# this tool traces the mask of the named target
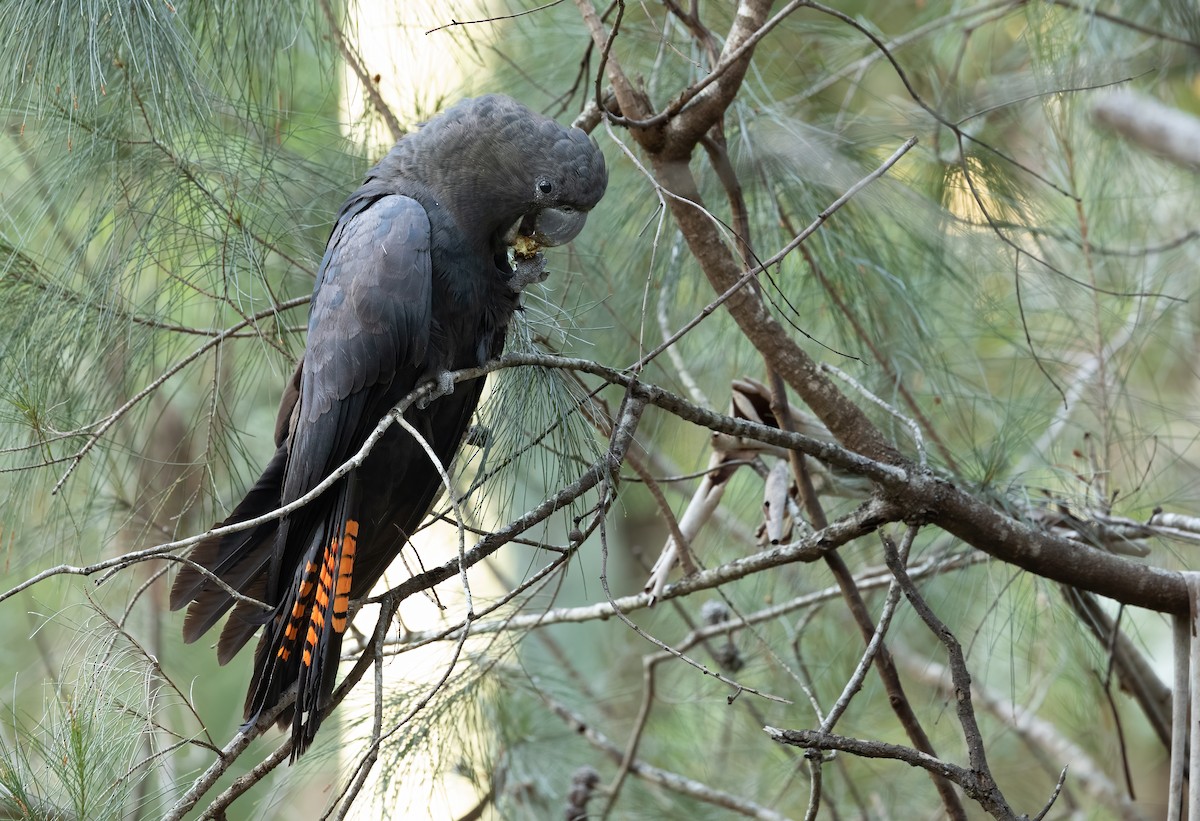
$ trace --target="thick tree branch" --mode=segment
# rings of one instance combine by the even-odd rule
[[[717,432],[798,450],[818,460],[871,480],[880,488],[884,498],[914,521],[935,524],[982,551],[1043,577],[1070,584],[1128,604],[1167,613],[1187,613],[1188,594],[1179,573],[1140,564],[1027,525],[928,470],[885,464],[828,442],[720,414],[698,406],[677,395],[641,381],[635,389],[650,403],[685,420]],[[600,482],[599,467],[593,469],[506,527],[478,542],[465,556],[471,565]],[[90,575],[103,570],[153,558],[193,544],[212,535],[238,531],[281,516],[282,509],[259,518],[84,567],[60,566],[44,571],[0,595],[0,601],[56,574]],[[483,367],[454,373],[456,381],[471,379],[502,368],[524,365],[566,368],[598,376],[615,385],[629,386],[632,376],[585,360],[534,354],[510,354]],[[433,571],[437,578],[410,579],[406,584],[435,584],[459,571],[455,568]]]
[[[880,487],[885,498],[906,512],[912,521],[934,523],[976,548],[1040,576],[1084,588],[1127,604],[1167,613],[1187,613],[1187,592],[1180,574],[1135,562],[1027,525],[927,469],[902,468],[866,458],[831,443],[734,418],[696,406],[679,396],[641,381],[637,390],[644,391],[649,402],[686,420],[715,431],[801,451],[824,462],[868,478]],[[584,360],[569,360],[538,355],[507,355],[503,362],[573,367],[626,386],[632,377]]]
[[[1128,91],[1119,91],[1102,98],[1094,104],[1092,111],[1096,121],[1149,151],[1194,171],[1200,171],[1200,119],[1147,97]]]
[[[802,4],[798,2],[791,2],[767,25],[772,0],[740,0],[719,61],[710,75],[716,79],[705,83],[689,102],[667,125],[663,150],[664,157],[673,160],[685,160],[690,157],[697,143],[724,115],[738,93],[753,56],[755,46],[774,26]]]
[[[770,313],[759,295],[743,288],[728,299],[725,305],[743,333],[768,363],[805,402],[838,439],[848,447],[872,458],[890,462],[899,461],[899,455],[862,412],[820,370],[817,363],[797,345],[789,332]],[[736,284],[743,270],[702,207],[703,202],[693,174],[685,161],[674,161],[660,155],[651,155],[657,180],[672,195],[669,206],[693,254],[716,293],[724,293]]]

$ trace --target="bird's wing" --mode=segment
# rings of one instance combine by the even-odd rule
[[[413,387],[424,372],[432,325],[431,296],[430,224],[422,205],[409,197],[390,195],[351,201],[341,212],[322,262],[311,308],[308,341],[300,376],[298,405],[289,422],[288,454],[281,501],[286,504],[304,495],[354,453],[393,399]],[[265,705],[275,703],[289,681],[300,680],[293,729],[301,752],[319,726],[322,701],[332,689],[341,634],[346,629],[350,587],[359,532],[357,478],[353,472],[320,497],[282,520],[263,586],[266,601],[279,603],[260,644],[245,713],[252,721]],[[218,654],[228,657],[254,632],[256,619],[240,619],[236,608],[221,638]]]
[[[423,372],[431,335],[431,296],[430,225],[424,208],[414,199],[396,194],[348,204],[333,232],[322,264],[311,310],[308,340],[299,389],[299,405],[291,435],[282,498],[284,505],[308,492],[355,452],[385,410],[380,395],[414,387]],[[291,581],[288,573],[305,547],[305,537],[327,513],[320,501],[289,517],[290,543],[274,557],[266,585],[270,595]]]
[[[365,418],[375,385],[392,385],[399,376],[415,387],[429,345],[431,329],[431,298],[430,225],[424,209],[415,199],[391,194],[348,210],[331,236],[314,296],[300,390],[300,409],[292,439],[284,498],[287,502],[310,490],[357,449],[364,434],[380,420],[376,417]]]

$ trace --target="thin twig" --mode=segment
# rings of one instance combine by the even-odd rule
[[[971,690],[974,701],[999,721],[1012,729],[1033,752],[1044,751],[1052,762],[1069,765],[1073,784],[1081,786],[1095,801],[1108,807],[1114,815],[1125,821],[1145,821],[1144,817],[1091,755],[1067,737],[1051,722],[1038,717],[1025,699],[1020,704],[978,682],[972,682]],[[902,660],[908,673],[950,697],[954,698],[954,684],[947,668],[927,658]],[[910,567],[909,576],[915,575]]]
[[[1042,810],[1033,817],[1030,821],[1042,821],[1049,812],[1056,802],[1064,787],[1068,771],[1068,767],[1064,766],[1061,772],[1050,797]]]
[[[861,688],[866,675],[872,664],[883,642],[901,596],[900,584],[893,579],[891,583],[874,633],[853,673],[843,689],[842,693],[821,722],[820,732],[825,733],[831,732],[840,718],[848,707],[852,698]],[[906,565],[909,553],[917,531],[916,527],[911,527],[906,530],[900,549],[900,562]]]
[[[684,575],[691,575],[699,571],[691,549],[691,541],[681,528],[680,519],[676,517],[657,481],[639,460],[629,458],[627,462],[650,493],[658,508],[662,518],[667,524],[670,537],[663,549],[664,556],[671,552],[673,558],[677,557]]]
[[[553,0],[542,5],[510,14],[500,15],[472,20],[460,21],[452,19],[449,23],[425,31],[426,36],[448,29],[461,26],[477,25],[502,21],[516,18],[546,10],[560,4],[564,0]]]
[[[641,368],[671,346],[764,271],[781,261],[813,234],[838,210],[870,183],[884,175],[902,157],[918,143],[917,137],[913,136],[904,142],[887,160],[865,177],[858,181],[821,212],[813,221],[775,254],[757,265],[747,270],[722,293],[708,304],[688,322],[654,349],[631,366],[635,369]],[[694,206],[700,206],[667,191],[668,195]]]
[[[57,494],[70,475],[105,433],[132,408],[156,390],[178,372],[212,348],[218,346],[235,332],[261,319],[292,307],[307,303],[311,298],[306,296],[295,298],[286,302],[274,305],[228,328],[210,339],[190,354],[169,367],[149,384],[106,417],[79,429],[80,433],[95,428],[84,444],[73,456],[52,460],[56,462],[70,460],[71,464],[52,489],[52,495]]]
[[[735,812],[741,815],[766,821],[787,821],[784,816],[753,801],[718,790],[705,784],[675,773],[655,767],[639,759],[630,762],[629,772],[639,778],[690,798]],[[622,750],[579,715],[566,706],[551,698],[544,688],[539,688],[539,695],[549,708],[573,730],[615,762],[619,762],[623,755]]]
[[[207,806],[197,821],[224,821],[226,809],[239,797],[260,781],[282,763],[290,758],[291,748],[291,740],[289,736],[284,742],[247,772],[237,778]],[[164,821],[175,818],[182,818],[182,814],[176,815],[172,813],[164,817]]]
[[[1018,817],[1005,807],[999,812],[993,811],[1000,809],[990,801],[990,789],[979,784],[973,771],[912,748],[886,742],[865,740],[811,730],[799,730],[783,729],[768,726],[763,728],[770,738],[778,742],[811,750],[836,750],[865,758],[894,760],[922,769],[954,783],[996,817],[1018,821]]]
[[[364,64],[361,53],[351,44],[340,24],[329,0],[320,0],[320,5],[328,26],[328,30],[347,64],[358,78],[364,93],[369,99],[386,124],[393,141],[398,141],[405,135],[405,129],[401,126],[397,117],[381,94],[378,83]]]
[[[559,608],[537,613],[490,621],[479,621],[472,625],[472,633],[478,635],[500,632],[524,632],[543,625],[576,624],[612,619],[617,609],[627,614],[647,608],[649,597],[645,594],[636,594],[594,604]],[[838,598],[841,590],[833,585],[747,614],[743,617],[697,628],[694,639],[705,640],[743,628],[747,624],[755,624],[773,620],[794,611],[815,607]],[[701,576],[684,579],[667,587],[664,592],[664,599],[679,598],[703,590],[713,588],[731,581],[728,564],[701,572]],[[910,568],[910,577],[921,578],[969,568],[990,561],[986,553],[972,552],[949,559],[936,557]],[[404,652],[409,646],[418,647],[436,641],[456,638],[454,629],[414,632],[387,641],[398,648],[395,652]],[[859,590],[873,590],[887,586],[891,580],[890,573],[874,571],[854,577]],[[806,537],[815,541],[834,540],[841,543],[854,529],[843,529],[843,520],[836,520],[826,531]],[[692,634],[680,646],[690,646]]]
[[[902,727],[916,749],[923,754],[936,758],[937,754],[932,742],[916,714],[901,681],[892,654],[881,641],[874,657],[875,666],[888,697],[888,702]],[[873,639],[876,629],[860,592],[855,586],[852,574],[839,553],[831,552],[825,557],[826,563],[842,590],[843,596],[866,645]],[[967,817],[964,807],[947,779],[939,777],[935,771],[929,770],[934,785],[949,817],[962,821]],[[889,537],[882,533],[886,544]]]
[[[853,377],[840,369],[827,363],[822,363],[820,367],[824,371],[834,375],[853,388],[869,401],[885,410],[891,415],[905,425],[912,437],[917,451],[918,464],[923,467],[927,466],[928,460],[921,428],[913,419],[903,414],[899,410],[882,399]]]
[[[643,657],[643,688],[641,702],[621,760],[618,765],[617,772],[612,781],[605,790],[607,796],[605,805],[600,815],[601,820],[607,819],[613,810],[619,797],[622,787],[637,756],[638,747],[648,721],[655,698],[656,671],[663,660],[674,658],[671,654],[662,652]]]
[[[986,747],[975,715],[971,697],[971,679],[960,643],[946,625],[936,616],[920,594],[901,562],[896,545],[887,535],[883,533],[885,561],[899,583],[907,599],[930,630],[946,648],[951,674],[955,689],[956,710],[966,743],[976,795],[972,796],[996,817],[1005,819],[1017,817],[996,784],[987,762]]]
[[[664,124],[673,118],[706,89],[733,69],[744,68],[757,44],[787,17],[799,8],[810,4],[805,0],[793,0],[730,50],[734,37],[727,38],[726,50],[709,73],[686,88],[659,113],[641,120],[609,115],[612,123],[629,128],[640,129],[651,128]],[[697,127],[689,123],[690,128]]]

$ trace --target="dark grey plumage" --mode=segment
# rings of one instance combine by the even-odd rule
[[[507,97],[493,95],[460,102],[399,142],[340,209],[317,277],[305,354],[281,401],[275,454],[259,479],[223,525],[248,520],[303,496],[355,452],[388,409],[421,383],[444,372],[478,365],[500,354],[524,276],[515,276],[507,260],[507,247],[523,236],[547,246],[572,240],[604,192],[608,180],[603,157],[589,136],[535,113]],[[192,642],[232,609],[218,644],[218,660],[224,664],[263,626],[245,709],[247,723],[274,706],[293,681],[299,682],[295,707],[280,716],[280,725],[292,724],[294,757],[310,745],[332,694],[348,601],[366,595],[423,519],[442,485],[424,450],[405,432],[394,425],[361,466],[316,500],[278,522],[200,544],[189,557],[238,590],[275,608],[270,613],[233,599],[202,572],[186,567],[178,574],[171,595],[172,609],[188,606],[184,638]],[[479,400],[483,379],[460,384],[425,408],[411,408],[405,417],[449,464]]]

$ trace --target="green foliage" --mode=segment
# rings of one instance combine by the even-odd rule
[[[816,358],[836,366],[921,427],[936,471],[1021,514],[1048,501],[1143,519],[1157,506],[1196,510],[1196,220],[1200,194],[1194,177],[1095,127],[1089,104],[1118,82],[1195,110],[1197,21],[1184,4],[1109,3],[1101,16],[1076,3],[841,3],[860,28],[808,7],[765,37],[723,127],[749,223],[747,267],[770,256],[913,134],[921,144],[760,280],[770,308]],[[0,545],[6,589],[50,563],[83,564],[200,531],[226,514],[270,452],[275,400],[303,344],[307,297],[335,209],[379,151],[347,138],[379,127],[378,111],[345,125],[346,64],[328,20],[344,10],[322,2],[9,2],[0,35],[0,463]],[[557,816],[572,772],[588,763],[612,779],[616,764],[549,711],[547,696],[581,714],[623,749],[644,697],[641,659],[658,649],[613,620],[538,628],[535,641],[500,632],[468,641],[465,660],[426,706],[429,679],[388,664],[386,718],[413,718],[384,746],[373,787],[380,807],[412,802],[409,785],[460,779],[510,818]],[[17,817],[150,817],[163,812],[213,756],[198,744],[147,754],[160,672],[130,650],[85,653],[55,687],[18,676],[0,756],[0,799]],[[846,613],[822,602],[775,617],[737,636],[741,683],[788,697],[789,706],[738,695],[679,661],[662,663],[639,757],[799,817],[809,794],[802,755],[762,741],[761,726],[814,724],[806,693],[828,705],[862,654]],[[625,369],[703,309],[715,296],[662,203],[628,131],[602,126],[595,132],[611,167],[611,189],[578,243],[549,257],[551,279],[529,293],[508,349],[562,353]],[[1078,692],[1097,713],[1106,661],[1044,582],[986,564],[923,585],[932,607],[953,623],[979,679],[1022,706],[1045,703],[1060,727],[1097,761],[1115,761],[1113,715],[1081,714]],[[457,476],[468,524],[485,533],[569,483],[602,452],[621,396],[556,371],[528,369],[493,380],[476,447],[464,448]],[[597,57],[575,8],[562,3],[534,13],[427,34],[472,70],[462,91],[504,91],[566,120],[592,99]],[[639,590],[665,536],[657,504],[626,468],[601,551],[590,542],[552,581],[499,609],[496,618],[603,600],[601,569],[616,596]],[[212,672],[208,649],[161,638],[179,631],[149,576],[127,568],[99,594],[106,613],[133,607],[132,627],[172,681],[196,681],[202,716],[219,748],[237,727],[243,671]],[[613,54],[659,109],[710,70],[710,54],[666,4],[627,4]],[[723,411],[735,377],[763,378],[761,357],[720,309],[642,370],[641,377]],[[338,742],[370,736],[370,712],[345,712],[302,763],[246,816],[328,806],[358,763]],[[931,807],[927,783],[895,776],[895,765],[841,757],[826,779],[826,800],[839,806]],[[730,483],[719,520],[692,545],[708,568],[755,551],[763,482],[746,467]],[[650,410],[639,427],[637,452],[660,477],[704,470],[711,453],[709,431]],[[903,673],[940,749],[958,750],[951,703],[912,664],[941,651],[905,611],[893,628]],[[724,604],[742,615],[833,586],[817,565],[789,565],[721,587]],[[1000,717],[983,719],[1014,800],[1034,808],[1058,775],[1032,766]],[[616,817],[722,817],[725,811],[632,779],[625,783]],[[840,731],[903,743],[878,683],[870,677]],[[670,644],[683,641],[703,615],[691,600],[635,616],[640,628]],[[735,245],[725,187],[704,156],[691,159],[705,203]],[[549,561],[531,545],[514,546],[495,563],[506,591]],[[594,494],[525,537],[561,547]],[[531,10],[541,2],[446,6],[446,23]],[[959,561],[965,551],[944,533],[919,538],[913,560]],[[906,455],[917,453],[907,425],[867,400],[860,403]],[[733,21],[733,3],[698,3],[703,24],[720,37]],[[841,550],[856,572],[880,564],[877,543]],[[685,509],[695,481],[662,482],[675,514]],[[173,696],[168,717],[181,738],[198,734],[182,703]],[[443,585],[439,626],[455,624],[465,608]],[[61,616],[39,628],[68,646],[77,627]],[[5,648],[6,668],[30,669],[34,648]],[[423,547],[416,573],[455,554]],[[78,588],[44,588],[47,601],[79,601]],[[410,123],[441,101],[416,95]],[[1170,547],[1154,544],[1154,563],[1178,565]],[[826,498],[832,516],[862,499]],[[715,669],[712,645],[688,651]],[[893,66],[863,32],[889,45]],[[502,594],[480,592],[476,611]]]
[[[125,819],[131,808],[155,799],[146,792],[174,739],[159,737],[157,710],[160,689],[152,665],[124,638],[83,625],[76,639],[57,685],[46,683],[42,714],[35,719],[12,714],[0,739],[0,806],[6,818],[39,819]]]

